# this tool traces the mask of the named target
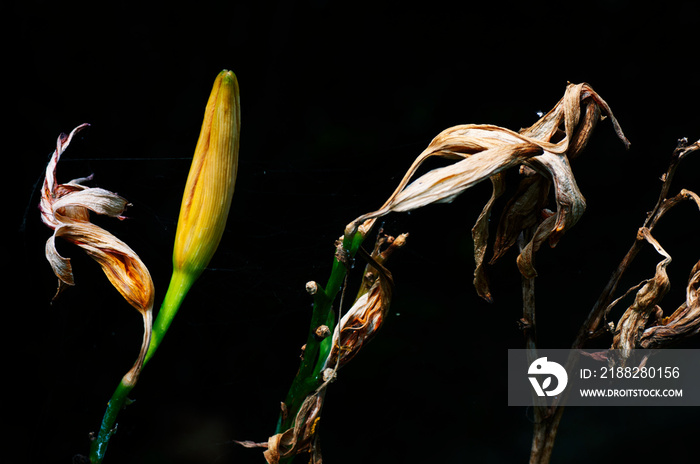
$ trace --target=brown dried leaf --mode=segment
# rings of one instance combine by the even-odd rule
[[[683,338],[689,337],[700,333],[700,261],[697,262],[691,271],[689,280],[686,291],[686,300],[674,313],[667,317],[662,319],[661,325],[655,325],[646,329],[640,338],[639,345],[642,348],[657,348],[671,344]]]
[[[670,288],[670,282],[666,270],[667,266],[671,261],[671,257],[654,238],[648,228],[641,228],[639,232],[647,242],[651,244],[664,259],[657,264],[655,276],[647,281],[637,293],[632,304],[624,313],[618,322],[611,349],[620,349],[624,353],[639,347],[642,336],[652,314],[656,312],[658,305]]]
[[[340,322],[336,325],[333,335],[331,351],[324,365],[324,369],[336,369],[341,367],[351,360],[359,351],[365,343],[371,339],[381,327],[389,307],[393,284],[391,274],[384,268],[381,275],[377,277],[369,291],[360,296],[346,313],[342,315]]]
[[[306,452],[311,453],[313,462],[321,462],[320,451],[318,443],[317,427],[320,420],[320,415],[325,397],[325,392],[330,381],[326,381],[312,394],[308,396],[302,404],[295,418],[294,427],[270,437],[267,444],[267,449],[263,454],[268,464],[276,464],[283,458]]]

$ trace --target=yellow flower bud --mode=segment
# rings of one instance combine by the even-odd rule
[[[184,192],[176,234],[173,256],[174,269],[184,273],[192,280],[196,279],[208,264],[218,246],[224,230],[233,194],[237,171],[240,127],[240,110],[238,82],[233,72],[224,70],[216,77],[206,108],[203,123]]]

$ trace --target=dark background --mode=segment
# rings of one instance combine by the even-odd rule
[[[588,82],[609,103],[633,146],[626,152],[607,121],[600,123],[586,152],[573,167],[589,206],[585,215],[556,248],[538,253],[538,319],[541,347],[566,348],[656,200],[668,159],[679,137],[700,138],[696,2],[595,1],[563,4],[488,2],[330,2],[320,1],[171,3],[158,8],[124,3],[27,1],[4,6],[11,33],[4,46],[6,132],[10,212],[5,307],[7,407],[14,432],[7,448],[11,462],[64,463],[89,450],[88,433],[97,430],[109,395],[136,358],[142,335],[141,317],[109,285],[98,266],[76,248],[61,243],[60,251],[73,259],[77,285],[50,306],[56,282],[42,251],[51,231],[41,223],[36,207],[42,175],[57,136],[86,121],[92,125],[71,143],[57,170],[60,183],[95,173],[93,184],[119,193],[131,202],[127,221],[97,220],[137,251],[155,278],[157,306],[165,292],[180,198],[213,80],[222,68],[235,71],[241,88],[242,124],[239,174],[228,226],[217,254],[188,297],[165,340],[131,396],[137,401],[122,413],[104,463],[264,463],[260,450],[241,449],[233,440],[265,441],[274,431],[280,404],[294,375],[311,314],[305,281],[328,279],[335,240],[349,221],[383,203],[413,159],[439,131],[459,123],[491,123],[515,129],[528,126],[560,99],[568,82]],[[346,367],[328,392],[320,434],[326,462],[527,462],[530,445],[532,410],[506,407],[506,349],[524,346],[516,322],[520,317],[520,282],[513,251],[491,269],[495,304],[481,302],[471,285],[473,268],[470,230],[491,190],[485,182],[451,203],[388,217],[383,225],[389,234],[411,233],[408,246],[389,263],[397,285],[391,311],[378,337]],[[690,461],[697,435],[697,408],[571,408],[565,413],[553,454],[552,463]],[[674,210],[654,233],[674,259],[669,269],[673,287],[663,306],[670,312],[683,301],[689,269],[698,257],[698,210],[688,203]],[[641,254],[625,283],[626,287],[652,275],[659,256],[650,248]],[[700,156],[684,161],[673,187],[699,190]]]

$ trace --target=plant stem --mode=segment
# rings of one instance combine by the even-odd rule
[[[319,286],[317,291],[314,295],[313,311],[306,343],[300,367],[292,383],[284,402],[285,408],[279,418],[276,433],[282,433],[293,426],[298,411],[307,396],[316,390],[321,383],[320,376],[320,371],[332,347],[332,337],[328,337],[319,342],[315,334],[316,328],[322,325],[327,325],[332,331],[335,321],[335,314],[331,309],[332,303],[343,285],[349,266],[348,261],[340,260],[337,253],[332,266],[330,277],[324,290]],[[363,242],[365,235],[359,232],[344,238],[342,245],[348,260],[352,260]]]
[[[167,292],[157,317],[154,323],[153,331],[148,350],[145,357],[142,368],[143,369],[156,351],[169,327],[187,293],[196,279],[176,268],[173,272]],[[98,464],[103,461],[109,441],[116,430],[116,422],[118,414],[129,402],[127,397],[136,384],[138,376],[129,381],[130,377],[124,376],[115,390],[107,406],[98,435],[91,443],[89,460],[91,464]]]
[[[151,358],[157,349],[170,326],[185,297],[196,279],[187,273],[176,269],[173,272],[169,286],[158,314],[154,322],[153,333],[149,348],[145,358],[144,367]]]
[[[637,234],[633,243],[611,276],[607,284],[582,325],[572,345],[572,352],[583,348],[587,341],[602,333],[601,324],[623,275],[637,256],[645,242],[641,235]],[[673,153],[667,170],[662,179],[662,184],[659,196],[653,209],[647,216],[642,226],[652,230],[661,218],[676,203],[686,197],[682,193],[673,198],[669,199],[670,186],[676,170],[682,158],[689,153],[700,149],[700,140],[691,145],[687,145],[687,140],[680,139]],[[547,464],[551,456],[552,448],[564,409],[560,404],[548,409],[542,424],[536,407],[535,435],[540,437],[542,441],[536,456],[534,438],[530,464]],[[567,371],[572,371],[575,357],[571,354],[567,363]]]
[[[623,275],[641,250],[645,242],[641,235],[637,234],[635,240],[618,266],[612,274],[606,286],[588,315],[584,323],[580,329],[571,349],[581,349],[587,341],[599,334],[600,324],[604,317],[606,310],[611,302]],[[689,153],[700,149],[700,140],[691,145],[687,145],[687,140],[680,139],[673,153],[667,171],[662,177],[662,184],[657,201],[653,209],[647,216],[642,226],[652,231],[662,217],[678,200],[668,198],[673,177],[681,160]]]

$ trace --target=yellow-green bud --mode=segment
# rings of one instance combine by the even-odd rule
[[[194,281],[208,264],[217,248],[224,231],[235,185],[237,171],[240,127],[240,113],[239,90],[237,79],[233,72],[224,70],[216,77],[206,108],[203,123],[185,188],[178,223],[173,254],[173,263],[175,270],[185,273]]]

